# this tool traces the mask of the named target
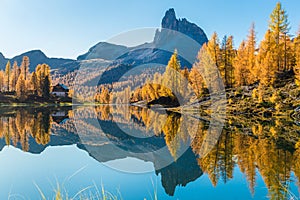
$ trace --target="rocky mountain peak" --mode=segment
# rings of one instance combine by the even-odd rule
[[[175,11],[172,7],[171,9],[167,10],[162,20],[161,25],[162,28],[169,29],[180,32],[190,37],[195,40],[201,45],[202,45],[208,41],[208,39],[206,35],[202,29],[195,24],[190,22],[185,18],[181,19],[177,19],[176,16]],[[159,38],[158,36],[157,40]]]
[[[177,21],[175,11],[172,7],[171,9],[167,10],[164,17],[163,18],[161,23],[161,27],[164,28],[173,30],[177,30],[177,26],[178,20]]]

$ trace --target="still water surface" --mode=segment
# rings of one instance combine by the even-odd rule
[[[209,121],[201,120],[193,116],[143,108],[129,107],[100,106],[96,107],[45,107],[41,108],[27,107],[20,108],[6,107],[1,109],[0,116],[0,189],[0,199],[41,199],[40,190],[48,199],[52,199],[58,187],[70,197],[91,196],[101,193],[101,188],[125,199],[155,199],[155,194],[160,199],[299,199],[300,156],[299,133],[300,128],[290,119],[274,119],[270,121],[255,121],[247,119],[228,119],[219,135],[209,130]],[[210,139],[213,134],[218,139],[214,141]],[[212,147],[207,147],[208,142]]]

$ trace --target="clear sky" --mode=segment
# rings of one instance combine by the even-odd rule
[[[246,37],[249,28],[252,22],[256,22],[256,30],[258,34],[258,39],[262,39],[268,25],[269,16],[276,4],[277,0],[190,0],[186,1],[180,0],[153,0],[149,1],[143,0],[51,0],[0,0],[0,24],[1,28],[0,45],[0,50],[5,56],[9,58],[29,50],[38,49],[42,50],[47,56],[54,57],[75,58],[79,55],[86,52],[89,48],[98,42],[104,41],[121,32],[144,27],[158,27],[166,10],[174,7],[177,17],[181,18],[185,18],[203,28],[209,38],[215,30],[221,38],[226,34],[232,34],[235,38],[235,45],[238,46],[242,39]],[[282,0],[283,7],[288,11],[291,28],[291,34],[295,34],[299,28],[300,22],[300,0]]]

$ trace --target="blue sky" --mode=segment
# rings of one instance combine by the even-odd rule
[[[258,0],[191,0],[187,1],[175,0],[153,0],[149,1],[141,0],[113,0],[109,1],[105,0],[25,0],[1,0],[0,5],[0,24],[1,28],[0,47],[0,51],[7,57],[12,57],[29,50],[40,49],[46,53],[49,57],[58,57],[75,58],[79,55],[86,52],[90,47],[100,41],[104,41],[121,32],[144,27],[158,27],[165,12],[169,8],[174,8],[178,18],[186,18],[200,26],[207,34],[209,38],[215,30],[221,38],[226,34],[232,34],[235,39],[235,45],[238,46],[242,39],[246,37],[249,28],[252,22],[256,22],[256,30],[258,34],[258,39],[262,39],[268,25],[269,16],[277,1],[275,0],[268,0],[264,1]],[[287,10],[292,29],[290,34],[295,34],[299,28],[300,22],[300,0],[282,0],[283,7]]]

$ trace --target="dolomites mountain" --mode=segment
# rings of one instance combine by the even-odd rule
[[[180,19],[176,18],[175,9],[169,9],[165,14],[161,22],[161,28],[156,30],[156,32],[152,42],[143,44],[133,47],[128,47],[120,45],[112,44],[105,42],[100,42],[89,49],[89,51],[82,55],[78,56],[76,60],[56,58],[48,58],[42,51],[38,50],[30,51],[10,59],[6,58],[0,53],[0,69],[5,69],[5,65],[9,59],[12,63],[16,60],[20,66],[23,56],[28,56],[30,59],[30,71],[34,70],[37,64],[46,63],[59,74],[64,75],[72,72],[82,66],[92,68],[96,66],[100,66],[104,69],[107,68],[101,79],[100,83],[114,82],[119,80],[120,76],[129,70],[140,65],[146,65],[150,67],[152,62],[163,66],[167,65],[170,58],[175,49],[179,51],[181,65],[190,68],[192,65],[201,46],[208,41],[207,37],[203,30],[195,24],[190,22],[186,18]],[[190,40],[191,44],[185,41],[184,37]],[[183,53],[186,55],[181,55]]]
[[[156,30],[155,35],[152,42],[139,45],[135,47],[128,47],[101,42],[94,46],[86,53],[78,57],[78,62],[82,62],[83,60],[94,59],[111,60],[109,67],[105,66],[106,70],[102,75],[99,84],[118,82],[122,76],[132,69],[141,65],[150,67],[153,66],[166,66],[175,49],[177,49],[179,53],[179,57],[182,67],[186,67],[191,68],[196,58],[196,56],[202,45],[208,41],[207,37],[203,30],[195,24],[190,22],[186,19],[177,19],[174,9],[169,9],[164,16],[161,23],[161,28]]]
[[[195,24],[190,22],[185,18],[181,19],[177,19],[176,17],[175,10],[173,9],[169,9],[165,14],[165,15],[162,20],[161,25],[162,28],[174,30],[182,33],[190,37],[195,40],[201,45],[209,41],[206,35],[202,29]],[[155,40],[158,40],[158,38],[155,38]]]
[[[186,18],[180,19],[176,19],[175,9],[169,9],[165,14],[162,20],[161,25],[162,30],[157,30],[153,39],[153,42],[149,43],[142,44],[138,46],[129,48],[124,46],[112,44],[101,42],[94,46],[86,53],[78,57],[78,60],[97,59],[101,59],[112,60],[116,63],[120,63],[128,65],[133,65],[151,63],[156,63],[167,64],[168,61],[175,48],[180,52],[180,47],[184,45],[182,39],[181,34],[176,33],[179,32],[195,41],[198,45],[195,49],[193,46],[189,49],[191,54],[192,58],[195,58],[198,51],[201,46],[208,41],[207,37],[203,30],[195,24],[190,22]],[[188,63],[182,59],[183,64],[190,68],[192,63]]]

